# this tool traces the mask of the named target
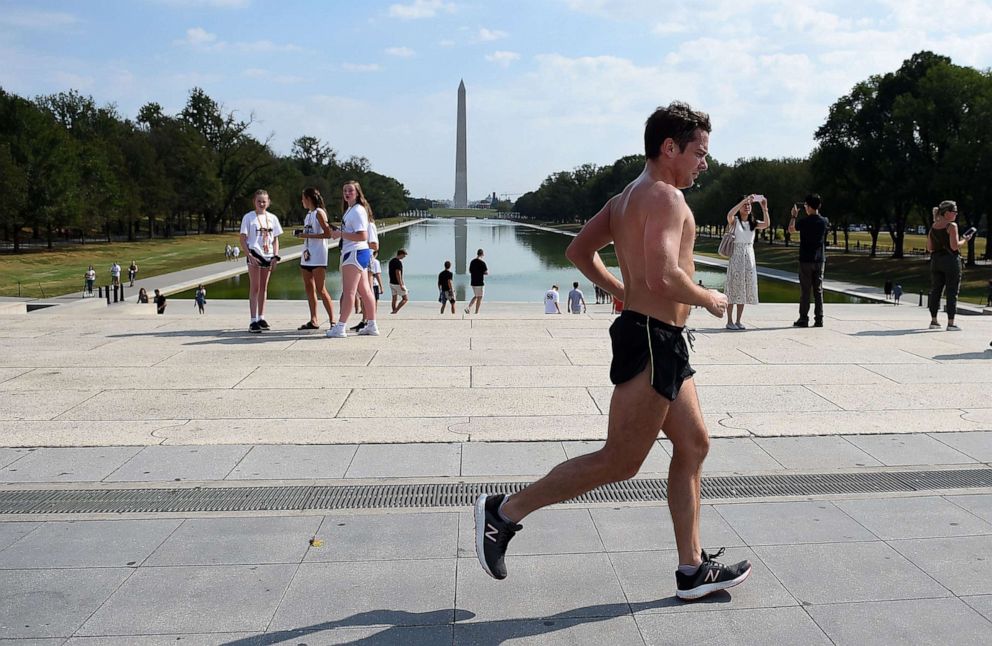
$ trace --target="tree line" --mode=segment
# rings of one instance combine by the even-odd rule
[[[167,114],[157,102],[142,106],[134,120],[122,117],[114,105],[98,106],[92,98],[72,90],[28,100],[0,89],[0,195],[0,232],[17,253],[24,239],[45,240],[50,249],[56,240],[170,237],[179,232],[217,232],[239,225],[242,214],[252,208],[251,193],[262,186],[269,191],[274,213],[299,213],[299,197],[304,186],[315,185],[325,197],[332,218],[337,211],[341,187],[346,180],[357,179],[379,216],[392,216],[408,209],[408,192],[397,179],[374,172],[364,157],[341,159],[331,146],[308,134],[295,139],[289,156],[280,156],[249,132],[255,116],[241,117],[227,110],[198,87],[191,90],[184,108],[176,115]]]
[[[974,225],[987,240],[985,258],[992,258],[992,245],[988,245],[992,166],[992,72],[953,64],[949,58],[923,50],[904,62],[898,70],[864,80],[830,107],[825,123],[815,131],[815,148],[807,158],[741,159],[729,165],[711,159],[710,168],[685,195],[700,225],[723,226],[727,211],[747,193],[761,193],[768,197],[774,226],[788,242],[785,228],[791,206],[812,191],[821,194],[836,237],[838,231],[846,236],[850,225],[865,225],[872,238],[870,253],[876,255],[879,235],[890,236],[893,257],[903,257],[906,227],[931,225],[931,208],[944,199],[956,199],[960,209],[959,224],[962,230]],[[519,197],[514,207],[523,217],[555,222],[585,221],[641,172],[644,155],[630,155],[602,168],[589,164],[550,175],[538,188]],[[975,264],[974,238],[967,247],[968,264]]]

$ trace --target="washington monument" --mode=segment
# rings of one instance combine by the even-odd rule
[[[455,190],[453,202],[453,208],[468,208],[467,187],[467,157],[466,134],[466,93],[463,79],[458,86],[457,105],[456,163],[455,176]]]

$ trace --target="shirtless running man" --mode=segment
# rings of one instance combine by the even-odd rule
[[[701,470],[710,442],[699,405],[683,331],[691,304],[705,307],[714,317],[723,318],[728,303],[724,294],[698,286],[693,279],[694,218],[682,194],[707,167],[710,118],[678,101],[651,114],[645,126],[646,165],[640,176],[613,198],[589,221],[568,248],[566,255],[589,280],[625,303],[623,312],[610,328],[613,352],[610,376],[616,386],[611,400],[607,441],[601,450],[563,462],[541,479],[514,495],[484,494],[475,502],[476,552],[486,572],[498,580],[506,577],[504,557],[509,540],[522,528],[519,522],[533,511],[575,497],[600,486],[634,477],[653,446],[661,429],[672,442],[673,450],[668,482],[668,503],[673,522],[680,565],[676,573],[677,597],[691,600],[741,583],[750,573],[750,562],[723,565],[702,549],[699,532]],[[623,278],[622,284],[605,267],[597,251],[613,242]]]

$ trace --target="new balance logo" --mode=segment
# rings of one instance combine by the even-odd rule
[[[715,569],[709,569],[706,573],[704,577],[704,583],[709,582],[716,582],[718,578],[719,574],[719,570]]]
[[[485,534],[486,538],[496,543],[498,533],[498,529],[491,524],[487,523]]]

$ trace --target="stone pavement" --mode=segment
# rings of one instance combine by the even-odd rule
[[[690,605],[673,599],[674,541],[664,503],[588,503],[561,505],[531,516],[511,546],[506,582],[488,580],[475,560],[470,509],[457,507],[291,511],[0,515],[0,644],[653,644],[686,643],[795,644],[988,644],[992,631],[992,488],[923,489],[913,492],[706,499],[702,513],[704,545],[754,562],[753,577],[737,589]],[[588,316],[543,316],[539,304],[485,304],[481,316],[438,316],[433,303],[413,303],[398,316],[381,316],[383,336],[334,340],[294,331],[306,317],[305,303],[272,303],[268,316],[273,333],[247,335],[247,305],[215,301],[198,317],[191,301],[171,301],[165,317],[144,306],[50,308],[27,315],[0,315],[0,497],[22,490],[82,490],[527,481],[564,459],[597,448],[605,434],[609,397],[607,307],[592,307]],[[747,307],[748,331],[731,332],[705,313],[694,313],[697,382],[713,441],[705,475],[831,474],[983,469],[992,464],[992,317],[961,317],[962,332],[928,331],[925,309],[884,305],[829,306],[826,329],[793,330],[794,304]],[[661,439],[641,477],[664,477],[671,447]]]

